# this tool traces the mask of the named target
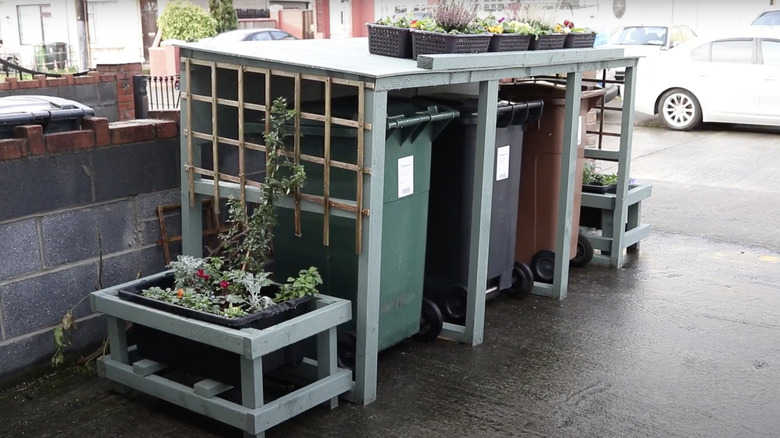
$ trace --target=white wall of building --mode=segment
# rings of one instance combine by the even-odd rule
[[[29,68],[35,68],[35,46],[45,42],[47,44],[63,42],[68,45],[69,58],[73,66],[77,64],[78,50],[78,41],[75,6],[75,0],[15,0],[13,1],[0,1],[0,29],[3,45],[0,54],[17,54],[22,65]],[[141,27],[139,0],[101,0],[91,2],[92,20],[89,25],[90,37],[90,62],[92,67],[100,62],[139,62],[143,60],[143,47]],[[41,18],[45,20],[44,31],[44,42],[38,38],[30,38],[26,41],[21,41],[19,15],[20,7],[36,5],[48,4],[48,15]],[[29,15],[22,23],[31,23]]]

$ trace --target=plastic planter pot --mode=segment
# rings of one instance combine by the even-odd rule
[[[410,29],[369,23],[366,24],[368,31],[369,53],[400,58],[412,58],[412,41]]]

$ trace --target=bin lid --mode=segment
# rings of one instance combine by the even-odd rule
[[[497,119],[496,123],[497,127],[502,128],[510,125],[519,125],[538,120],[543,104],[541,100],[537,99],[531,101],[525,102],[501,100],[497,102]],[[435,103],[439,103],[455,109],[460,112],[460,123],[472,125],[477,124],[478,112],[478,97],[473,95],[454,93],[438,93],[436,94],[418,96],[418,99],[428,100],[429,99]],[[529,114],[533,116],[529,120]]]
[[[0,98],[0,116],[5,117],[6,115],[19,114],[33,114],[36,118],[41,117],[48,119],[52,116],[62,112],[84,116],[87,115],[94,115],[94,109],[75,101],[52,96],[35,95],[17,96],[9,96]]]
[[[70,100],[52,96],[33,95],[21,96],[0,97],[0,129],[4,132],[12,131],[15,126],[30,124],[39,124],[44,126],[44,131],[51,120],[80,119],[86,116],[94,115],[93,109],[80,103]]]
[[[532,82],[524,82],[512,84],[500,84],[499,93],[500,98],[516,101],[531,99],[543,99],[546,106],[565,106],[566,86],[562,84],[544,81],[536,81]],[[605,90],[599,86],[583,84],[581,100],[588,102],[588,107],[591,108],[596,104],[597,100],[605,94]]]

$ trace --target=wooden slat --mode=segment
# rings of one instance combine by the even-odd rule
[[[188,173],[188,183],[190,207],[195,207],[194,179],[193,166],[193,144],[192,121],[192,99],[186,99],[186,108],[187,114],[186,118],[187,128],[187,165],[189,166]],[[192,58],[185,58],[185,65],[186,87],[187,96],[191,95],[192,80],[191,82]]]
[[[231,390],[234,386],[210,379],[206,379],[196,383],[193,388],[193,393],[201,397],[208,398],[212,398],[220,394]]]
[[[301,75],[296,73],[295,78],[294,109],[295,109],[294,126],[294,142],[293,159],[295,165],[299,165],[301,161],[301,96],[302,90],[301,85]],[[299,186],[294,193],[294,235],[300,237],[302,234],[300,199],[301,193]]]
[[[244,98],[245,94],[244,73],[244,68],[239,68],[237,72],[238,92],[238,138],[239,182],[241,195],[240,198],[241,205],[246,205],[246,197],[245,193],[246,181],[246,173],[245,144],[245,121]]]
[[[324,143],[323,185],[323,194],[324,198],[323,211],[323,246],[329,246],[330,210],[330,174],[331,134],[331,116],[332,111],[331,104],[332,93],[331,82],[326,77],[325,86],[325,98]]]
[[[218,138],[218,123],[217,82],[217,70],[216,63],[211,63],[211,78],[212,110],[212,135],[213,139],[212,144],[212,159],[214,170],[214,177],[217,183],[214,186],[214,206],[215,214],[219,215],[219,199],[220,201],[218,180],[219,170],[219,158],[218,147],[219,143]]]
[[[364,137],[365,133],[364,127],[365,115],[365,90],[361,83],[358,87],[358,120],[357,145],[357,156],[356,163],[358,167],[356,171],[356,225],[355,236],[356,240],[355,253],[359,255],[362,250],[362,240],[363,222],[362,220],[364,180],[363,168],[364,164],[364,153],[365,141]]]

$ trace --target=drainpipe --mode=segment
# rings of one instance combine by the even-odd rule
[[[78,66],[79,71],[87,70],[88,66],[87,58],[88,46],[86,27],[86,0],[75,0],[75,6],[77,22],[78,56],[79,65]]]

